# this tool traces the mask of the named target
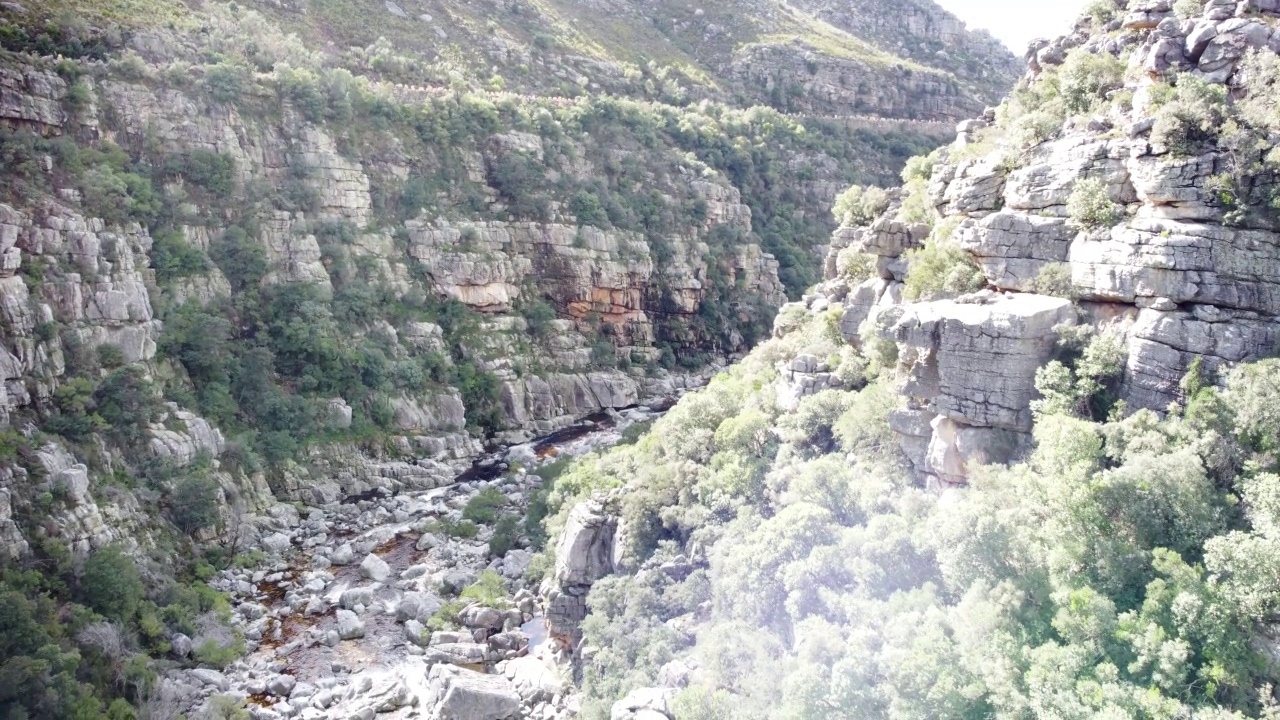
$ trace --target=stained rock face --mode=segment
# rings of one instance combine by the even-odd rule
[[[648,242],[637,233],[555,223],[499,222],[456,224],[440,221],[432,223],[412,221],[406,225],[409,232],[409,254],[429,274],[436,285],[449,296],[482,312],[509,312],[531,283],[538,287],[572,318],[579,319],[595,313],[602,322],[615,326],[629,345],[650,345],[653,339],[651,290],[658,280]],[[708,265],[692,252],[695,239],[679,235],[669,239],[677,253],[663,270],[669,306],[689,314],[696,312],[702,296]],[[786,296],[777,278],[777,261],[751,243],[736,248],[733,280],[760,294],[765,302],[780,305]],[[750,210],[742,203],[737,189],[702,181],[692,186],[706,200],[708,225],[751,229]]]

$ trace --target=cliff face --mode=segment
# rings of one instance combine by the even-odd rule
[[[951,482],[963,481],[965,463],[1011,458],[1028,438],[976,439],[979,435],[1029,431],[1031,400],[1038,395],[1036,369],[1054,357],[1054,339],[1069,324],[1111,339],[1125,359],[1112,389],[1129,410],[1161,410],[1186,400],[1184,377],[1193,370],[1212,378],[1231,365],[1269,355],[1277,343],[1272,256],[1280,241],[1276,212],[1275,114],[1269,100],[1280,43],[1275,6],[1256,2],[1209,2],[1202,11],[1180,18],[1169,3],[1151,2],[1083,18],[1073,34],[1030,48],[1027,77],[1000,111],[961,124],[958,142],[927,160],[908,186],[887,196],[885,214],[837,231],[826,267],[833,280],[859,255],[870,257],[875,276],[849,289],[841,328],[854,344],[878,334],[896,343],[909,407],[895,419],[905,448],[920,471]],[[933,277],[927,260],[948,253],[951,272],[978,272],[979,294],[917,305],[903,304],[902,295],[915,281],[925,296],[954,296],[964,285]],[[1037,292],[1070,298],[1054,303]]]

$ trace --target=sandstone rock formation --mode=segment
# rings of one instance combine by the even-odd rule
[[[1275,249],[1280,243],[1274,216],[1246,204],[1265,202],[1276,171],[1266,164],[1243,166],[1215,131],[1192,145],[1170,147],[1168,121],[1151,98],[1170,83],[1201,82],[1225,87],[1222,113],[1260,91],[1242,69],[1248,53],[1280,51],[1274,26],[1278,10],[1265,3],[1209,2],[1200,17],[1178,18],[1169,2],[1133,3],[1100,33],[1086,18],[1071,35],[1032,46],[1025,83],[1056,83],[1069,59],[1089,53],[1142,69],[1123,90],[1136,96],[1131,108],[1100,97],[1094,117],[1066,118],[1041,141],[1019,147],[994,110],[960,125],[957,144],[935,155],[927,178],[889,195],[888,211],[864,225],[843,228],[835,233],[825,267],[828,279],[840,278],[855,257],[870,258],[874,276],[845,293],[840,331],[847,341],[859,346],[871,332],[896,343],[906,407],[892,417],[905,451],[920,473],[951,483],[963,481],[968,462],[1008,461],[1027,446],[1036,371],[1053,354],[1057,327],[1079,323],[1114,336],[1127,353],[1118,394],[1129,409],[1163,410],[1182,399],[1179,383],[1197,359],[1208,372],[1269,354],[1277,341]],[[911,271],[910,252],[941,243],[960,248],[981,272],[990,290],[952,301],[902,304],[902,283]],[[1084,192],[1112,216],[1081,218],[1072,209]],[[919,202],[931,209],[929,224],[906,220],[907,206]],[[1062,298],[1036,295],[1049,287]]]
[[[556,546],[554,576],[544,584],[544,594],[547,598],[546,621],[551,636],[570,650],[576,651],[581,637],[580,623],[587,615],[586,596],[594,582],[614,571],[619,566],[622,540],[618,527],[619,519],[610,514],[608,498],[600,496],[575,506],[570,514],[568,522]]]
[[[430,684],[429,693],[425,700],[432,716],[445,720],[504,720],[516,716],[520,710],[520,697],[508,681],[500,676],[485,675],[444,665],[437,665],[432,667],[428,677]]]

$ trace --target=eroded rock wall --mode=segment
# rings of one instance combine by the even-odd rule
[[[1277,342],[1280,226],[1264,200],[1276,177],[1266,164],[1243,164],[1236,149],[1210,129],[1201,141],[1170,148],[1166,101],[1152,99],[1180,82],[1222,87],[1224,113],[1250,96],[1244,66],[1248,53],[1280,53],[1280,9],[1270,3],[1214,1],[1198,17],[1178,18],[1170,2],[1136,3],[1099,29],[1082,19],[1072,34],[1031,47],[1025,84],[1058,83],[1068,57],[1091,53],[1129,67],[1123,82],[1092,116],[1069,117],[1042,140],[1020,146],[1010,139],[1009,107],[959,124],[957,143],[937,154],[927,177],[888,196],[888,210],[867,224],[843,228],[834,235],[826,265],[827,289],[838,287],[852,260],[862,256],[873,277],[843,292],[842,335],[857,346],[876,336],[896,343],[904,408],[892,418],[906,453],[921,474],[949,483],[964,482],[966,463],[1011,460],[1028,446],[1037,369],[1050,360],[1063,329],[1078,323],[1115,337],[1126,353],[1118,394],[1128,409],[1164,410],[1183,399],[1180,382],[1197,360],[1211,376],[1227,366],[1272,354]],[[959,247],[980,273],[988,289],[952,300],[910,304],[902,299],[913,253],[927,245]],[[1100,219],[1071,209],[1084,187],[1105,215]],[[1118,92],[1133,94],[1132,104],[1111,102]],[[928,209],[929,222],[921,224],[920,206]]]

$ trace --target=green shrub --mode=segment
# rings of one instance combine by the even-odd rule
[[[920,155],[914,156],[907,160],[901,173],[901,179],[904,184],[908,184],[915,180],[930,181],[937,161],[937,151],[928,155]]]
[[[236,161],[233,157],[201,148],[197,148],[182,155],[171,155],[164,160],[164,172],[170,175],[180,175],[187,181],[213,195],[224,198],[235,189],[236,169]]]
[[[107,164],[100,164],[86,170],[79,176],[79,186],[87,211],[109,223],[120,224],[130,221],[135,221],[145,225],[154,220],[162,209],[162,200],[153,190],[149,178],[114,168]]]
[[[593,366],[601,368],[612,368],[617,367],[618,361],[616,348],[613,343],[606,340],[597,341],[592,347],[591,354],[591,362]]]
[[[124,623],[131,621],[136,614],[144,595],[144,587],[135,561],[118,546],[108,546],[93,553],[86,562],[79,583],[79,595],[87,605],[113,622]]]
[[[904,297],[913,301],[935,300],[977,291],[986,286],[986,278],[971,256],[949,240],[930,241],[922,248],[908,251],[907,257],[909,268],[905,282]]]
[[[189,534],[216,525],[220,518],[220,502],[221,494],[217,482],[205,472],[197,471],[176,482],[169,496],[170,514],[175,525],[183,532]]]
[[[1038,413],[1072,415],[1088,419],[1106,419],[1115,401],[1115,386],[1123,372],[1126,356],[1126,349],[1113,334],[1105,333],[1091,338],[1079,358],[1068,364],[1055,360],[1040,368],[1036,373],[1035,382],[1041,397],[1031,405]]]
[[[453,537],[468,539],[476,537],[479,530],[474,522],[467,520],[454,521],[446,517],[442,517],[428,524],[427,528],[428,532],[438,533]]]
[[[502,385],[493,373],[479,366],[470,358],[456,358],[449,375],[449,382],[461,392],[469,428],[484,435],[491,435],[502,429],[504,416],[501,404]]]
[[[97,416],[107,424],[107,429],[114,439],[126,445],[138,446],[148,439],[149,426],[159,415],[161,407],[153,386],[140,367],[127,366],[116,370],[107,376],[94,391],[93,398]]]
[[[201,251],[187,243],[181,232],[174,230],[156,232],[153,236],[153,242],[151,255],[152,263],[158,283],[166,284],[176,279],[200,274],[208,270],[208,262]]]
[[[97,359],[100,366],[105,369],[115,369],[120,367],[125,364],[125,356],[122,348],[118,345],[111,343],[104,343],[96,348]]]
[[[1019,116],[1012,124],[1008,135],[1014,146],[1021,148],[1029,148],[1055,138],[1060,132],[1067,118],[1065,104],[1062,99],[1055,97],[1037,108]]]
[[[935,223],[938,214],[928,191],[928,180],[924,178],[912,178],[903,188],[904,196],[902,204],[897,213],[897,219],[907,224],[922,224],[931,226]]]
[[[207,665],[222,670],[245,655],[245,645],[243,637],[237,634],[230,644],[224,645],[215,640],[206,640],[193,649],[193,655],[196,661],[203,665]]]
[[[1263,130],[1269,133],[1280,132],[1280,109],[1275,102],[1276,93],[1280,90],[1280,57],[1275,53],[1264,50],[1256,50],[1248,53],[1242,63],[1239,75],[1243,81],[1245,96],[1237,100],[1236,107],[1241,117],[1249,126]],[[1280,151],[1273,147],[1270,152],[1270,163],[1273,167],[1280,166]]]
[[[889,202],[887,193],[880,188],[855,185],[846,190],[837,197],[833,209],[834,218],[843,226],[852,226],[868,224],[888,208]]]
[[[1177,84],[1171,92],[1166,91],[1162,94],[1153,93],[1154,100],[1163,100],[1155,114],[1155,124],[1152,130],[1151,139],[1153,144],[1165,146],[1175,155],[1184,156],[1196,154],[1202,147],[1216,140],[1221,132],[1227,117],[1227,91],[1225,86],[1209,82],[1188,74],[1178,75]]]
[[[486,606],[493,607],[498,606],[508,594],[505,581],[496,571],[489,569],[481,573],[476,582],[464,589],[460,595],[461,599],[474,601]]]
[[[621,434],[620,445],[631,445],[636,443],[652,429],[654,422],[653,420],[645,420],[647,421],[636,422],[627,427]],[[542,475],[541,469],[537,474]]]
[[[1098,53],[1079,50],[1071,53],[1063,64],[1059,73],[1059,89],[1067,111],[1076,114],[1092,112],[1106,101],[1108,93],[1124,86],[1125,63],[1119,58],[1106,52]]]
[[[241,291],[258,285],[269,269],[264,247],[240,227],[232,226],[227,228],[215,242],[211,244],[210,253],[213,260],[229,281],[234,291]]]
[[[1179,18],[1186,19],[1197,18],[1204,14],[1206,0],[1177,0],[1173,5],[1173,9]]]
[[[483,524],[491,524],[497,519],[498,509],[505,506],[508,502],[506,495],[496,488],[491,487],[483,490],[471,498],[464,507],[462,514],[463,520]]]
[[[852,248],[844,248],[837,254],[837,266],[840,277],[849,281],[853,284],[857,284],[874,277],[878,277],[878,258],[870,254],[856,251]]]
[[[203,85],[205,89],[216,102],[223,103],[231,103],[240,99],[246,91],[249,81],[247,70],[243,66],[227,63],[220,63],[204,67]]]
[[[516,515],[508,514],[503,514],[498,519],[494,526],[493,534],[489,542],[489,553],[494,557],[503,557],[518,543],[520,536],[520,520]]]
[[[230,695],[218,695],[210,698],[208,708],[198,720],[251,720],[251,716],[245,705],[245,701]]]
[[[1077,182],[1068,200],[1067,211],[1070,218],[1076,223],[1085,228],[1099,228],[1113,226],[1123,218],[1122,209],[1111,200],[1105,184],[1098,178],[1085,178]]]
[[[73,114],[77,114],[87,109],[92,101],[92,95],[86,84],[78,81],[71,84],[68,88],[65,96],[65,100],[72,110]]]
[[[45,431],[60,435],[72,440],[81,441],[87,439],[90,434],[104,425],[104,421],[94,413],[96,406],[93,396],[95,387],[92,381],[84,377],[73,377],[54,390],[54,401],[58,409],[58,413],[48,418],[44,426]]]
[[[531,302],[524,304],[520,310],[526,321],[528,330],[535,338],[547,338],[552,330],[553,322],[557,317],[555,309],[543,299],[537,298]]]
[[[489,170],[489,181],[508,205],[509,213],[516,218],[546,222],[550,217],[550,200],[542,190],[545,184],[545,174],[543,166],[532,157],[522,152],[509,152],[491,163]]]
[[[458,616],[468,603],[456,600],[444,603],[425,623],[428,630],[434,632],[448,630],[457,626]]]
[[[1055,262],[1042,266],[1032,284],[1032,290],[1040,294],[1074,299],[1076,295],[1072,281],[1071,265],[1067,263]]]
[[[571,199],[569,203],[569,210],[575,217],[579,225],[588,225],[607,229],[610,225],[608,216],[601,204],[599,199],[595,194],[585,191],[578,191]]]

